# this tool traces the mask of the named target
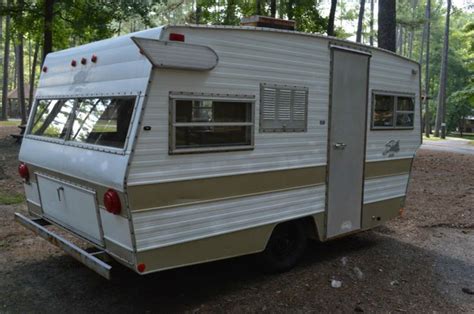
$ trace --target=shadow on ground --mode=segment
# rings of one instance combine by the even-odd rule
[[[300,310],[305,311],[352,311],[356,310],[375,311],[442,311],[463,310],[453,305],[441,292],[436,282],[439,277],[432,266],[436,258],[431,252],[397,240],[385,234],[370,231],[327,243],[312,243],[300,265],[290,272],[276,275],[263,275],[255,268],[252,256],[210,263],[143,276],[139,276],[127,269],[119,267],[112,281],[106,281],[68,256],[60,255],[33,262],[19,262],[0,272],[0,277],[5,279],[0,284],[0,298],[3,304],[3,310],[17,312],[48,311],[62,311],[69,308],[74,312],[148,312],[206,311],[221,312],[262,311],[280,312]],[[445,257],[445,263],[455,267],[470,267],[458,260]],[[331,287],[329,281],[333,278],[343,281],[343,286],[337,290]],[[361,270],[362,277],[355,269]]]

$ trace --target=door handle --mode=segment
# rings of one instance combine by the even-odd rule
[[[338,142],[340,143],[336,143],[333,145],[335,149],[339,149],[342,150],[346,148],[344,147],[348,146],[344,143]]]
[[[61,201],[61,191],[64,191],[64,188],[62,187],[61,187],[57,188],[57,190],[58,200]]]

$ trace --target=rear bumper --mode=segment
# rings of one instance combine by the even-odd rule
[[[65,251],[68,254],[86,266],[105,278],[109,280],[112,267],[102,260],[96,257],[107,253],[100,251],[93,253],[89,253],[58,235],[43,227],[50,224],[48,222],[42,219],[30,219],[19,213],[15,213],[15,220],[22,225],[32,231],[39,236]]]

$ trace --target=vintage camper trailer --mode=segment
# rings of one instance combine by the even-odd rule
[[[111,266],[105,258],[111,258],[141,274],[258,252],[271,270],[284,270],[294,265],[304,250],[307,237],[325,241],[371,228],[399,215],[403,206],[413,158],[421,142],[420,119],[420,71],[417,63],[387,51],[334,38],[292,31],[255,27],[187,26],[160,27],[49,54],[44,63],[33,109],[21,148],[19,172],[24,179],[30,217],[17,213],[16,220],[42,237],[50,241],[105,277],[110,277]],[[85,251],[47,228],[48,224],[56,225],[93,245],[96,252]]]

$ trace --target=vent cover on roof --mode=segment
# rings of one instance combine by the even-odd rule
[[[295,21],[291,20],[277,19],[277,18],[262,16],[254,15],[256,16],[251,16],[246,18],[242,18],[240,25],[245,26],[265,27],[270,28],[290,30],[295,30]]]

